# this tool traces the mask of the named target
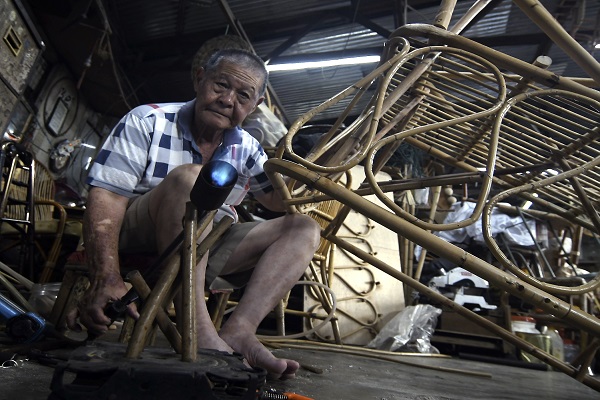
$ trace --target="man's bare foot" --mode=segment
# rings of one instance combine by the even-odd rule
[[[277,358],[266,348],[259,341],[254,334],[249,334],[239,330],[231,330],[221,329],[220,334],[221,338],[235,351],[243,355],[249,364],[254,367],[260,367],[265,369],[269,373],[269,377],[275,379],[290,379],[295,377],[295,373],[300,367],[299,363],[293,360]]]
[[[229,353],[233,353],[234,351],[225,341],[218,336],[216,332],[213,334],[198,334],[197,344],[198,348],[209,349],[221,351]]]

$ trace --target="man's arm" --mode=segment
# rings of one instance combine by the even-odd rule
[[[260,192],[254,194],[255,199],[261,203],[265,207],[271,211],[276,212],[285,212],[286,208],[282,199],[278,191],[273,189],[271,192],[267,193]]]
[[[90,276],[90,287],[86,292],[79,306],[79,310],[75,310],[67,316],[67,324],[72,329],[77,329],[76,317],[79,313],[81,323],[91,331],[97,333],[104,333],[111,320],[102,312],[108,302],[116,300],[128,292],[120,273],[118,251],[119,235],[129,198],[111,192],[105,189],[94,187],[90,190],[86,207],[83,232],[85,249]],[[136,316],[136,312],[130,310],[131,315]]]

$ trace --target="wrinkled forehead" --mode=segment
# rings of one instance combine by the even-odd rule
[[[217,68],[213,71],[212,75],[217,78],[219,77],[232,79],[247,89],[252,90],[254,94],[259,95],[260,89],[263,83],[263,75],[254,68],[245,66],[226,60],[222,60],[219,64]]]

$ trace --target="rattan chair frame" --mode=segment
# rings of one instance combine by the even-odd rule
[[[489,229],[491,210],[509,196],[519,196],[536,204],[549,217],[600,234],[600,219],[596,210],[600,207],[600,92],[575,80],[558,76],[542,67],[519,60],[458,35],[467,22],[486,6],[480,0],[451,31],[446,29],[455,1],[443,1],[435,24],[412,24],[398,28],[388,40],[379,66],[363,79],[299,118],[291,127],[275,158],[266,163],[265,170],[288,206],[288,211],[309,213],[318,208],[320,202],[334,200],[344,205],[322,230],[323,239],[351,253],[414,289],[487,329],[509,343],[600,392],[600,381],[588,374],[588,368],[600,344],[600,320],[592,314],[576,307],[557,296],[591,293],[600,286],[599,277],[574,288],[552,285],[520,271],[499,248]],[[416,280],[405,264],[400,271],[335,235],[350,210],[356,211],[386,227],[405,239],[484,278],[494,287],[524,300],[564,323],[589,334],[592,340],[570,365],[506,330]],[[421,220],[386,197],[388,192],[471,182],[480,182],[482,187],[472,216],[451,226]],[[447,165],[465,171],[456,174],[401,181],[376,182],[375,174],[385,166],[391,155],[401,143],[408,143]],[[591,76],[590,86],[600,86],[600,65],[555,22],[536,0],[515,0],[516,4]],[[295,155],[291,145],[294,135],[322,111],[342,101],[349,105],[332,128],[306,157]],[[503,269],[484,261],[432,233],[469,225],[482,217],[485,241]],[[338,183],[341,175],[363,161],[367,178],[358,190],[351,190]],[[376,86],[371,102],[346,129],[339,129],[360,97]],[[375,193],[389,209],[375,205],[364,197]],[[500,194],[491,195],[491,187],[500,189]],[[549,175],[550,170],[563,171]]]

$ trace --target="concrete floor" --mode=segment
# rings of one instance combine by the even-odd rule
[[[267,381],[263,388],[298,394],[317,400],[375,400],[410,399],[427,400],[468,399],[522,399],[569,400],[600,399],[600,393],[559,372],[536,370],[449,358],[415,355],[392,356],[395,362],[378,354],[357,355],[341,353],[332,347],[319,346],[315,348],[297,348],[282,344],[280,348],[273,350],[276,355],[297,360],[303,365],[296,379],[284,381]],[[50,385],[55,369],[30,359],[18,366],[0,369],[0,399],[12,399],[35,400],[47,399],[51,393]],[[181,363],[176,357],[163,362],[165,375],[174,371],[173,363]],[[234,399],[239,397],[216,397],[212,392],[198,397],[184,396],[190,399]],[[58,357],[70,358],[71,350],[59,349],[47,352]],[[198,362],[209,364],[209,371],[213,371],[211,356],[202,356]],[[159,343],[156,347],[148,348],[143,352],[165,351],[166,347]],[[99,398],[93,390],[83,397],[89,399]],[[113,342],[99,340],[99,345],[113,346]],[[150,395],[135,398],[158,398]],[[112,397],[111,400],[128,397]]]

